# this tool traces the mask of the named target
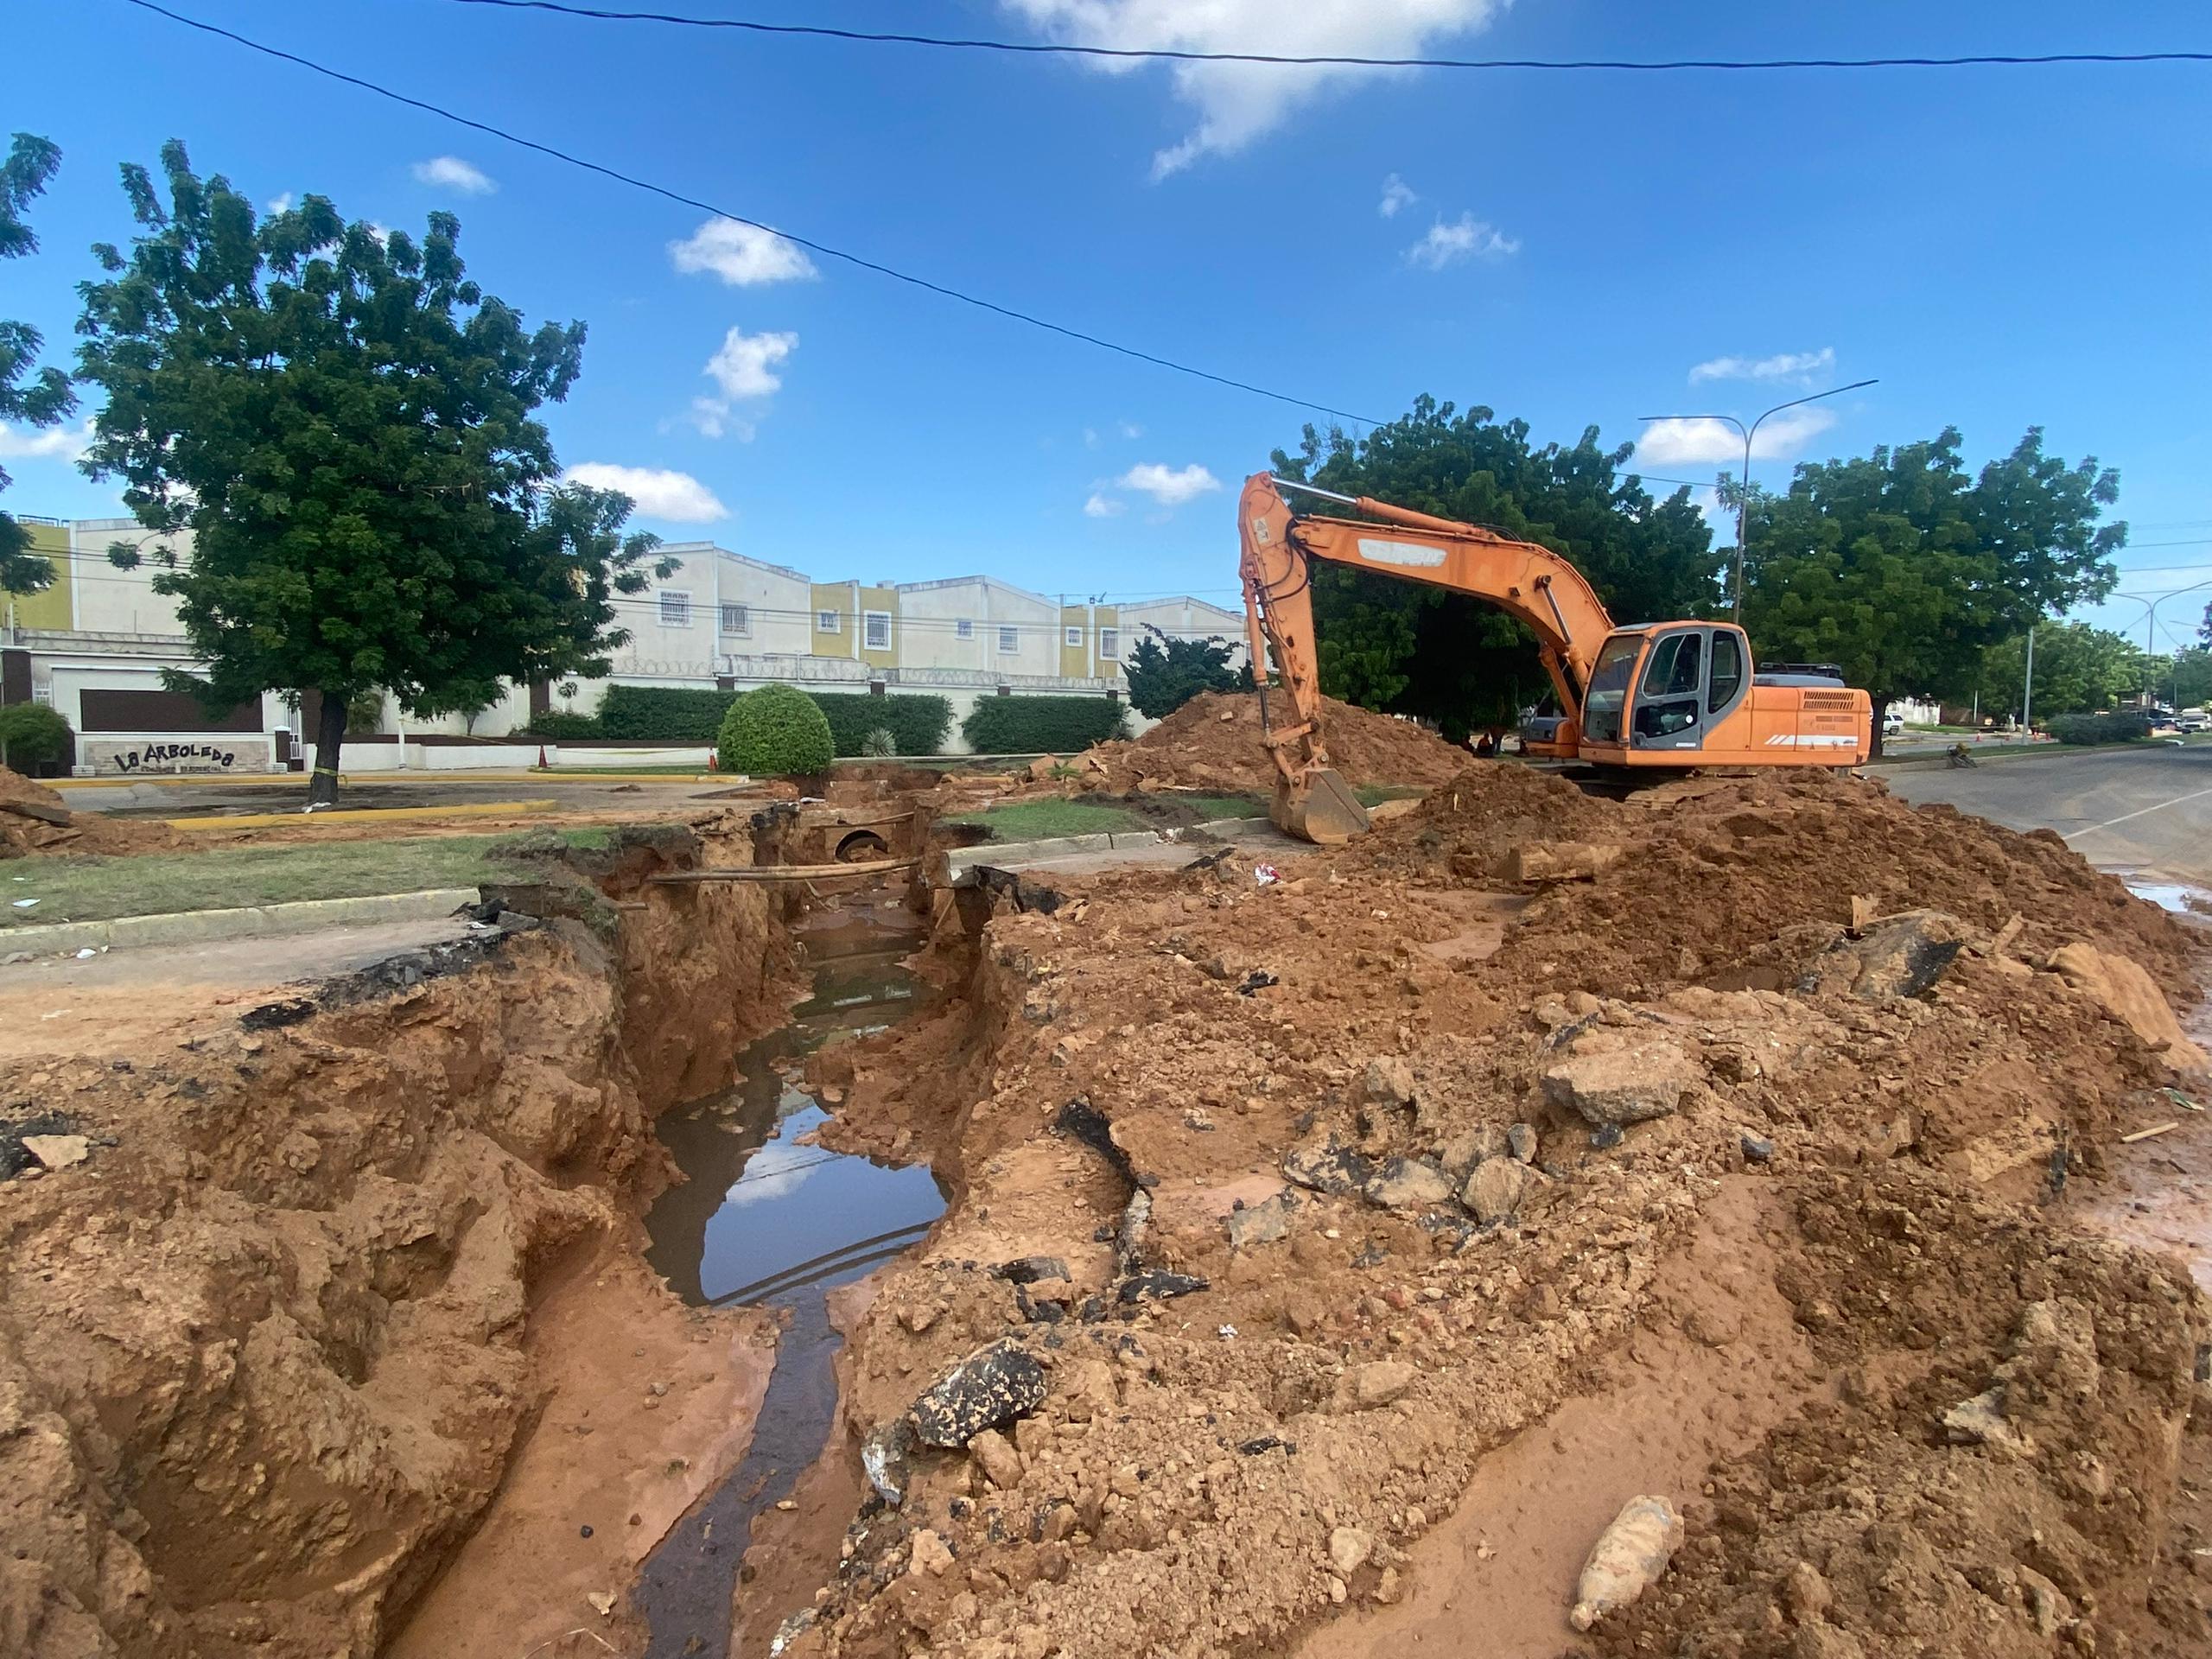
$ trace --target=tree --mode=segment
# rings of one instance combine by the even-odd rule
[[[2041,624],[2036,628],[2031,715],[2050,715],[2107,709],[2136,693],[2144,683],[2145,659],[2139,647],[2120,634],[2076,621]],[[2025,686],[2025,635],[1989,646],[1982,652],[1973,688],[1984,714],[2020,715]]]
[[[310,802],[333,801],[349,702],[372,688],[389,688],[405,707],[436,707],[488,682],[604,674],[626,632],[613,627],[613,594],[642,591],[654,537],[622,532],[632,504],[620,494],[556,485],[557,465],[537,408],[563,397],[579,372],[584,325],[525,329],[519,314],[466,277],[453,214],[432,213],[423,239],[345,221],[321,195],[264,219],[219,175],[201,181],[175,140],[162,149],[166,206],[144,168],[125,165],[122,182],[143,232],[127,259],[111,245],[95,248],[106,279],[84,284],[79,377],[106,391],[86,470],[125,480],[124,500],[149,529],[194,536],[190,559],[157,542],[155,590],[174,596],[204,671],[166,678],[219,709],[268,690],[316,690],[321,697]],[[109,556],[127,566],[139,556],[119,546]]]
[[[1582,570],[1615,614],[1627,621],[1708,613],[1719,596],[1710,532],[1684,488],[1662,501],[1650,497],[1628,465],[1632,445],[1601,448],[1593,426],[1573,446],[1531,446],[1525,421],[1497,422],[1490,408],[1471,407],[1464,415],[1424,394],[1408,415],[1355,442],[1338,429],[1323,435],[1308,425],[1296,457],[1277,450],[1273,463],[1281,475],[1497,529],[1562,552]],[[1346,702],[1433,720],[1455,741],[1478,727],[1507,727],[1549,687],[1527,629],[1483,601],[1416,582],[1330,565],[1313,571],[1315,622],[1323,690]]]
[[[2174,709],[2200,708],[2212,702],[2212,642],[2203,645],[2191,646],[2155,663],[2157,681],[2171,696]]]
[[[1123,664],[1130,705],[1149,718],[1162,719],[1204,691],[1228,691],[1251,683],[1249,668],[1242,671],[1229,666],[1236,645],[1217,636],[1201,638],[1173,638],[1154,625],[1145,624],[1147,637],[1139,641]]]
[[[19,422],[33,428],[57,426],[76,405],[68,378],[57,368],[31,369],[44,344],[41,331],[27,322],[0,320],[0,421]],[[42,194],[60,163],[60,151],[50,140],[24,132],[16,132],[5,161],[0,162],[0,260],[24,257],[38,251],[38,238],[21,216],[29,204]],[[0,588],[22,595],[43,590],[54,580],[51,561],[27,552],[30,536],[12,516],[0,509]],[[0,467],[0,493],[12,482],[4,467]]]
[[[67,752],[74,734],[64,716],[47,703],[22,702],[0,709],[0,766],[26,771],[41,762],[58,760]]]
[[[2048,614],[2102,599],[2117,580],[2108,556],[2126,543],[2126,524],[2096,522],[2118,497],[2118,474],[2088,458],[2075,467],[2043,453],[2041,429],[2031,428],[2012,452],[1970,479],[1960,457],[1961,434],[1948,428],[1934,441],[1877,448],[1870,457],[1800,465],[1786,494],[1752,498],[1745,620],[1760,656],[1835,663],[1873,698],[1876,752],[1886,704],[1904,694],[1959,695],[1970,688],[1987,647],[2023,634]]]

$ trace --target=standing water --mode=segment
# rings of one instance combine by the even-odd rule
[[[915,943],[910,922],[892,899],[855,895],[800,939],[815,971],[813,995],[795,1010],[791,1023],[749,1046],[738,1058],[736,1083],[724,1094],[663,1116],[657,1130],[688,1179],[663,1194],[647,1215],[648,1262],[693,1305],[763,1304],[785,1315],[773,1369],[745,1458],[729,1477],[683,1518],[647,1560],[634,1599],[650,1629],[647,1659],[728,1654],[733,1590],[754,1518],[788,1494],[825,1445],[837,1401],[833,1361],[841,1340],[829,1320],[825,1297],[921,1239],[944,1205],[927,1166],[889,1167],[810,1143],[829,1114],[793,1079],[805,1056],[829,1042],[883,1028],[908,1012],[916,988],[899,959]]]

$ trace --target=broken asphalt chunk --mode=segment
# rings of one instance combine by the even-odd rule
[[[963,1448],[976,1433],[998,1427],[1033,1410],[1046,1396],[1047,1382],[1042,1364],[1017,1342],[1004,1338],[974,1352],[952,1367],[915,1402],[910,1411],[915,1438],[923,1445],[944,1448]]]

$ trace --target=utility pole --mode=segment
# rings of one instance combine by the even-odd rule
[[[2026,636],[2023,705],[2021,723],[2024,729],[2031,725],[2032,689],[2035,638],[2035,626],[2031,625]]]
[[[1734,416],[1718,414],[1652,416],[1637,417],[1648,423],[1681,420],[1710,420],[1732,425],[1745,435],[1743,473],[1738,480],[1738,532],[1732,569],[1732,620],[1741,622],[1744,592],[1744,577],[1748,524],[1748,507],[1752,442],[1758,427],[1770,416],[1783,410],[1878,383],[1873,378],[1789,401],[1764,411],[1747,427]]]

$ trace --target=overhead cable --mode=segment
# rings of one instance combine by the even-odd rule
[[[1650,60],[1470,58],[1274,54],[1162,48],[1121,48],[1058,41],[1029,41],[859,30],[814,24],[773,23],[753,20],[586,6],[554,0],[454,0],[455,3],[552,13],[594,21],[641,22],[760,35],[1040,56],[1068,56],[1119,60],[1243,64],[1300,67],[1424,68],[1469,71],[1642,72],[1838,70],[2033,67],[2212,62],[2212,52],[1981,54],[1954,55],[1743,60],[1694,59]]]
[[[125,0],[126,3],[258,53],[684,206],[769,233],[810,251],[1052,334],[1181,374],[1287,404],[1370,425],[1381,424],[1369,417],[1218,373],[1101,336],[908,272],[856,253],[793,233],[702,200],[326,65],[175,11],[150,0]]]

